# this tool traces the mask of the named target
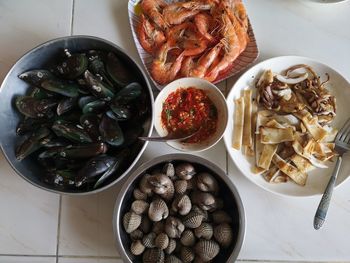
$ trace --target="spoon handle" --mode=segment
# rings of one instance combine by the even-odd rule
[[[342,156],[338,156],[338,158],[334,169],[326,188],[320,202],[315,215],[314,220],[314,228],[317,230],[321,228],[325,220],[330,203],[330,202],[335,184],[336,179],[342,162]]]

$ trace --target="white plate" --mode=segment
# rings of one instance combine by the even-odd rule
[[[232,149],[233,119],[235,109],[233,101],[240,96],[242,90],[248,87],[252,88],[255,96],[255,82],[263,70],[270,69],[274,72],[280,72],[293,65],[300,64],[309,64],[320,76],[322,82],[326,77],[325,73],[329,73],[330,79],[327,86],[332,94],[336,97],[337,114],[335,119],[331,125],[339,129],[350,116],[350,85],[348,81],[337,72],[326,65],[308,58],[293,56],[284,56],[266,60],[256,65],[243,74],[234,85],[227,98],[229,117],[228,125],[224,137],[225,145],[230,156],[240,171],[252,182],[266,190],[273,193],[290,196],[309,196],[322,194],[327,184],[335,163],[328,162],[328,168],[324,169],[316,169],[310,172],[305,187],[299,186],[291,181],[279,184],[273,184],[266,182],[264,178],[260,175],[251,173],[251,167],[254,163],[254,158],[248,158],[239,151]],[[349,155],[345,155],[339,175],[336,184],[337,186],[346,180],[350,174],[350,168]]]

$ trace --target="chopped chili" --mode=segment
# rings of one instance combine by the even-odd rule
[[[169,133],[173,133],[181,135],[186,135],[195,132],[195,135],[183,141],[187,143],[196,143],[204,141],[216,132],[217,124],[217,110],[214,104],[208,97],[203,90],[192,87],[187,88],[180,88],[169,94],[163,105],[161,119],[162,117],[162,123]]]

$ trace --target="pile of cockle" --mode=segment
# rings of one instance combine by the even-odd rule
[[[176,164],[166,163],[160,169],[156,168],[149,174],[145,173],[141,178],[138,187],[133,190],[133,199],[130,209],[123,217],[123,225],[125,230],[131,238],[130,251],[134,256],[142,256],[143,263],[168,262],[208,262],[214,259],[221,250],[228,249],[234,240],[234,235],[232,225],[233,220],[224,210],[226,205],[220,197],[220,185],[213,175],[207,172],[196,172],[196,168],[190,163],[181,162]]]
[[[64,50],[62,56],[54,58],[54,64],[46,69],[35,69],[23,73],[18,77],[30,84],[29,94],[24,96],[18,96],[15,103],[18,110],[24,117],[17,126],[16,134],[27,136],[16,148],[16,159],[21,160],[31,155],[45,168],[45,175],[42,179],[47,183],[57,188],[70,189],[89,189],[99,187],[108,177],[115,176],[131,163],[141,146],[137,139],[143,132],[143,124],[149,116],[149,99],[147,93],[140,83],[140,79],[132,73],[130,68],[114,53],[96,50],[91,50],[84,52],[71,54],[68,50]]]
[[[230,70],[234,61],[245,49],[249,40],[248,33],[248,20],[245,8],[241,1],[227,0],[199,0],[172,2],[168,3],[163,0],[142,0],[140,4],[142,11],[137,29],[137,33],[140,43],[144,50],[153,56],[153,60],[150,69],[151,76],[158,83],[162,85],[166,84],[179,77],[195,77],[204,78],[212,82],[216,80],[218,76],[224,74]]]

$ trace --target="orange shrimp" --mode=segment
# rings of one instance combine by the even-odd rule
[[[208,72],[205,77],[208,81],[213,82],[218,76],[221,71],[226,69],[238,56],[241,53],[242,49],[240,40],[236,32],[235,26],[232,24],[230,19],[226,13],[222,14],[223,30],[223,37],[220,41],[224,46],[224,53],[223,57],[219,63],[214,67],[210,70]]]
[[[171,62],[167,62],[167,59],[169,50],[173,49],[175,47],[172,47],[170,42],[165,42],[160,48],[155,59],[153,60],[150,71],[151,75],[156,82],[162,85],[170,82],[175,79],[179,71],[180,71],[182,62],[184,57],[183,53],[182,53],[175,59],[176,60]]]
[[[212,9],[210,4],[198,1],[189,1],[187,2],[178,2],[170,4],[163,9],[163,15],[168,24],[173,25],[179,24],[183,23],[186,19],[190,18],[197,14],[202,10],[208,10]]]
[[[209,33],[209,31],[213,26],[215,22],[212,16],[208,14],[204,13],[198,13],[194,18],[194,22],[200,34],[204,37],[209,41],[211,42],[215,42],[215,38]]]
[[[162,11],[167,5],[167,3],[163,0],[142,0],[141,5],[142,10],[156,25],[158,27],[162,29],[166,29],[168,26],[163,16]]]
[[[181,73],[183,76],[192,77],[196,77],[203,78],[205,75],[209,67],[212,65],[219,55],[223,45],[222,43],[219,43],[211,49],[208,53],[202,55],[197,61],[198,62],[194,62],[193,57],[187,57],[185,60],[181,69]]]
[[[164,34],[162,31],[156,29],[144,15],[142,13],[141,18],[141,20],[138,26],[137,31],[141,46],[143,47],[145,51],[151,54],[152,54],[154,49],[158,47],[166,41]]]

